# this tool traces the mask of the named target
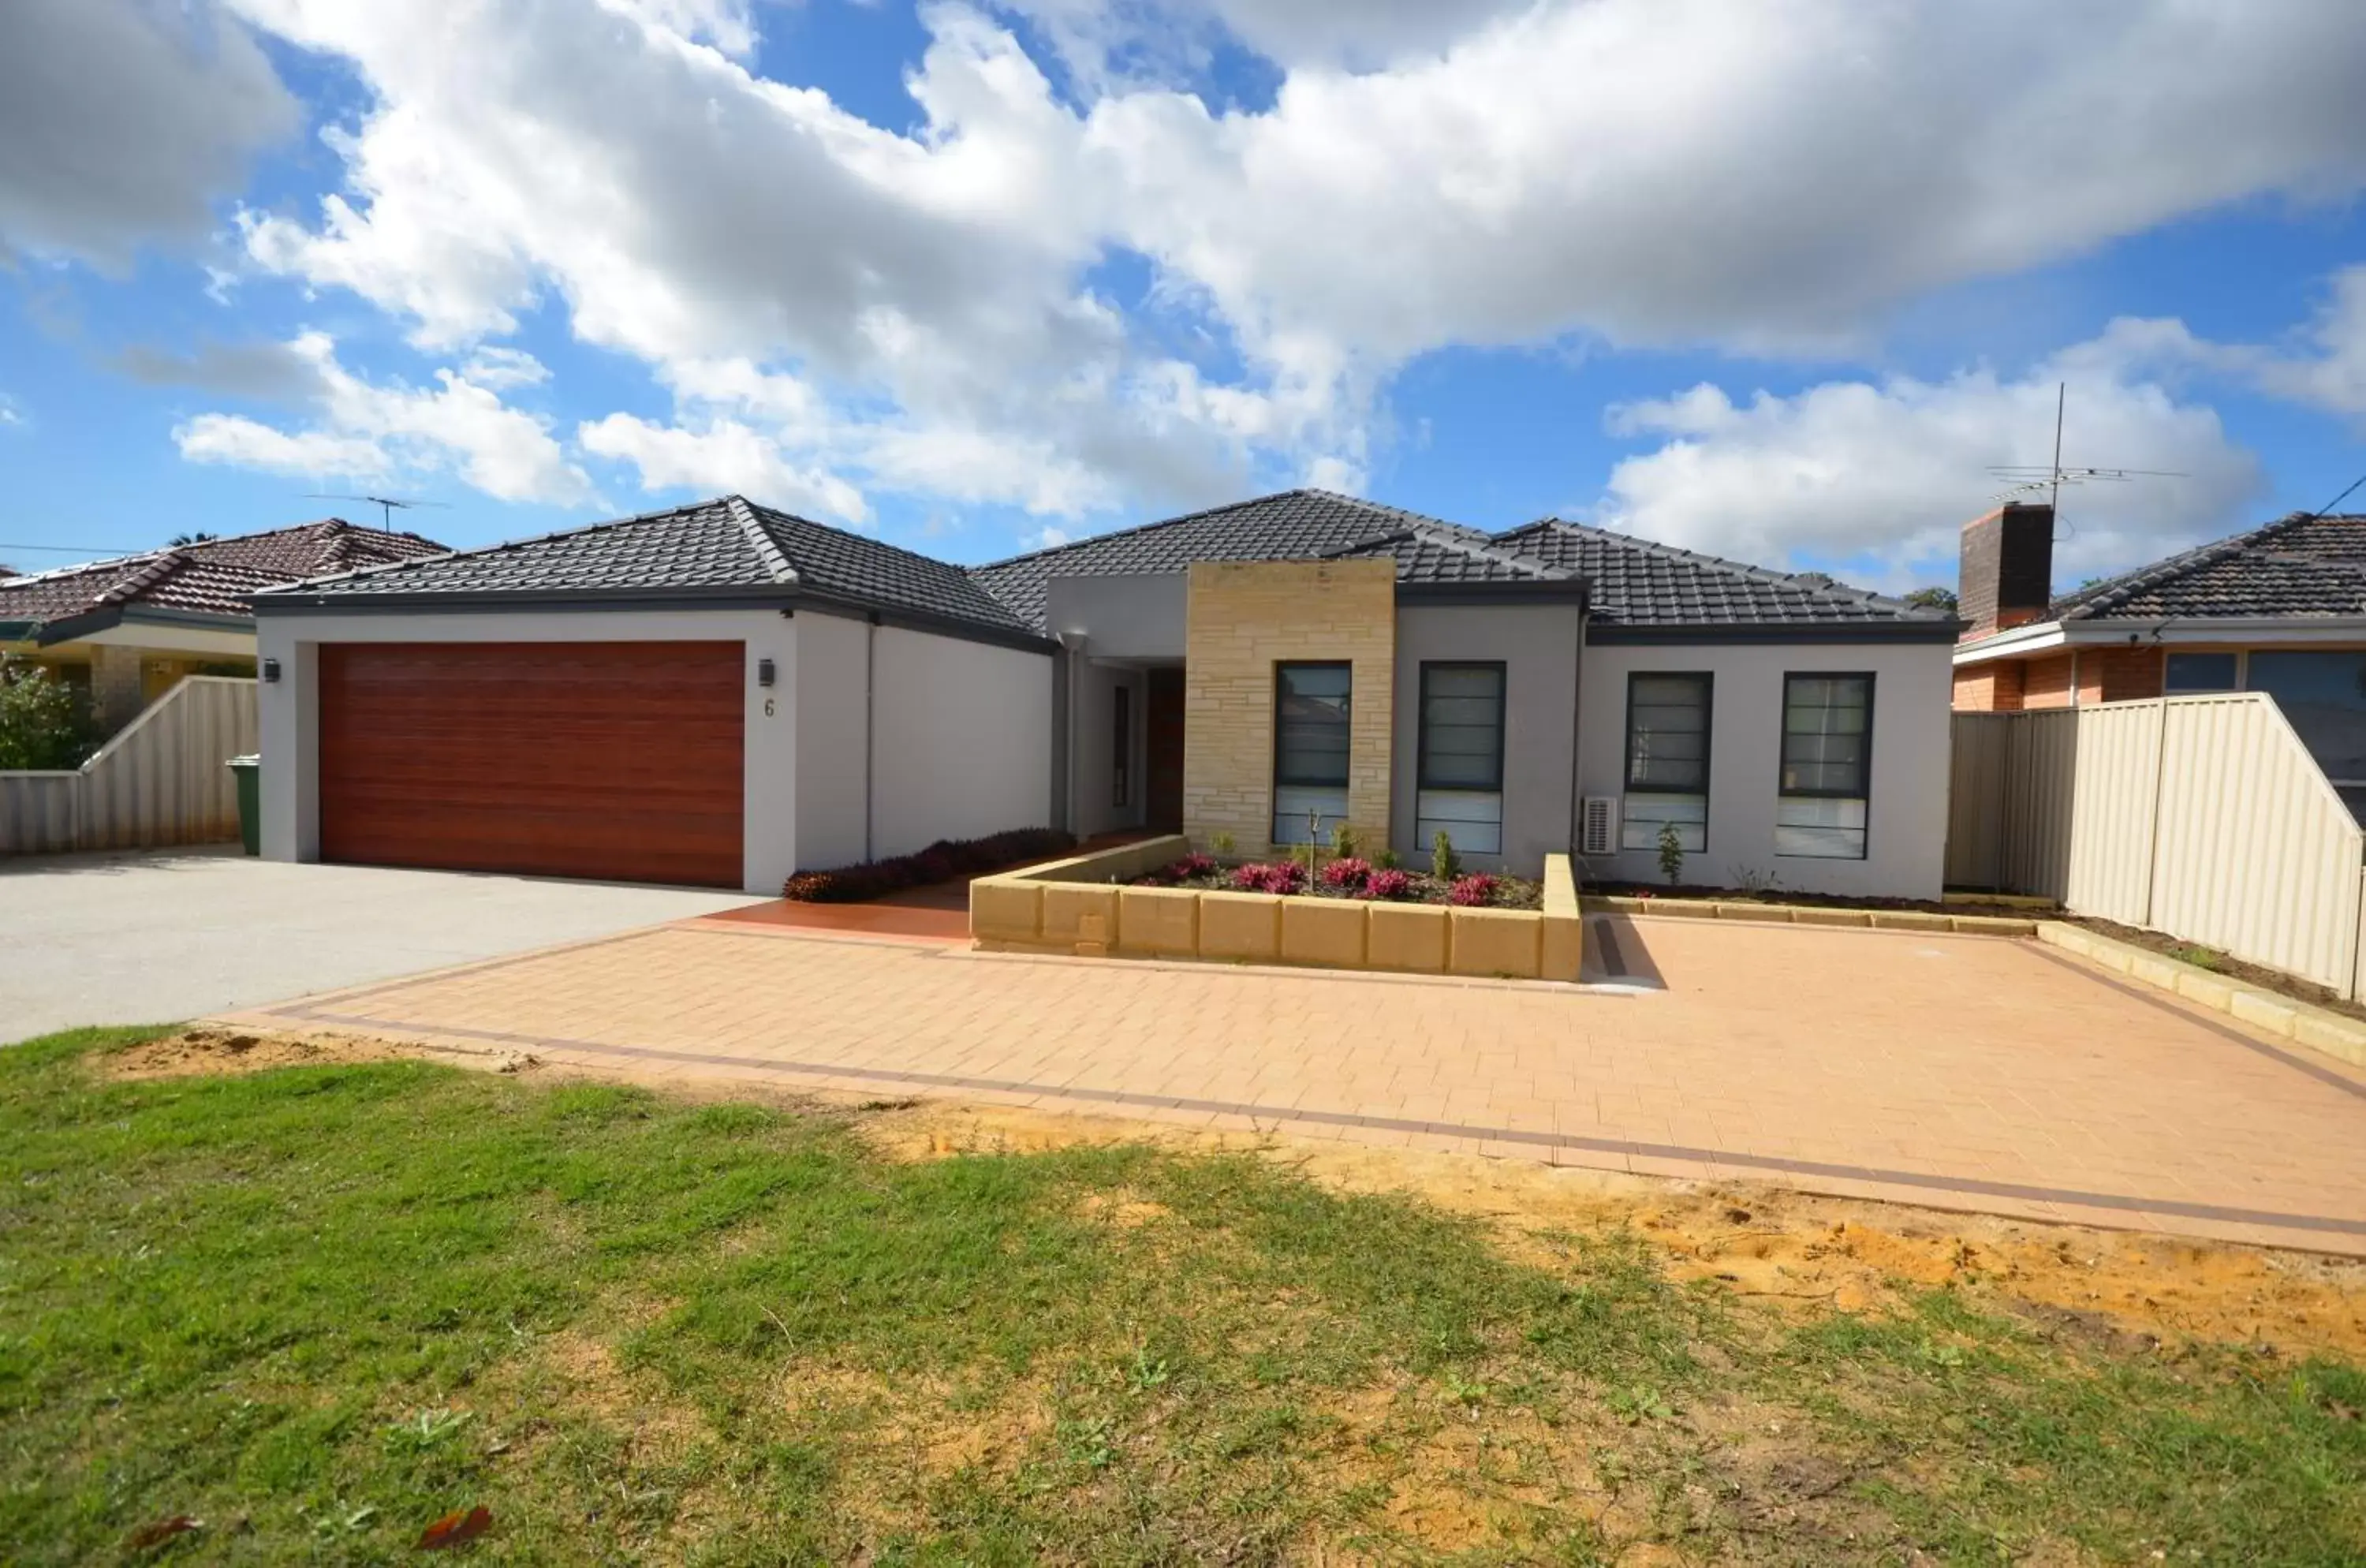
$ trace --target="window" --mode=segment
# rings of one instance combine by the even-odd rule
[[[1873,680],[1870,674],[1793,674],[1785,677],[1784,725],[1774,850],[1779,857],[1865,859]]]
[[[1132,688],[1126,684],[1118,684],[1113,691],[1113,763],[1112,805],[1121,807],[1130,805],[1132,748]]]
[[[2164,689],[2169,694],[2230,692],[2237,689],[2236,654],[2230,652],[2170,652],[2166,657]]]
[[[1634,673],[1628,679],[1625,788],[1620,847],[1628,850],[1657,851],[1663,826],[1673,823],[1686,852],[1705,852],[1713,682],[1708,673]]]
[[[1489,854],[1501,853],[1506,668],[1502,662],[1424,662],[1420,667],[1416,789],[1416,840],[1425,846],[1443,829],[1458,851]]]
[[[1346,815],[1352,670],[1346,662],[1282,663],[1276,665],[1275,772],[1273,843],[1309,842],[1309,817],[1314,818],[1314,840],[1324,840]]]
[[[2366,651],[2312,651],[2253,649],[2248,655],[2248,683],[2251,689],[2269,693],[2330,781],[2345,787],[2366,782]]]

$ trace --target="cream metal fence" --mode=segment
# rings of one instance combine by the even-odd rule
[[[1947,875],[1951,885],[2056,897],[2072,911],[2167,933],[2301,976],[2353,998],[2366,988],[2366,942],[2361,942],[2361,897],[2366,897],[2366,834],[2269,696],[2251,693],[2160,699],[2020,714],[1966,714],[1955,716]]]
[[[67,772],[0,772],[0,855],[208,842],[236,839],[239,829],[234,777],[225,764],[231,757],[256,752],[259,741],[254,682],[244,678],[193,676],[184,680],[108,741],[77,770]]]

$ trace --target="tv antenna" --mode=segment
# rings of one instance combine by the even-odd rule
[[[382,525],[391,532],[391,514],[394,510],[407,510],[420,508],[447,508],[449,503],[429,501],[373,495],[319,492],[306,492],[306,498],[361,502],[379,505],[382,510]]]
[[[1991,498],[1999,502],[2042,491],[2048,493],[2048,505],[2058,513],[2058,498],[2062,485],[2095,482],[2126,482],[2138,478],[2183,478],[2187,475],[2175,471],[2083,466],[2065,467],[2062,461],[2064,413],[2067,403],[2067,383],[2057,383],[2057,405],[2052,464],[2045,466],[1991,466],[1987,470],[1992,477],[2007,481],[2006,487]]]

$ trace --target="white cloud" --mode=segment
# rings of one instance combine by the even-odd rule
[[[561,307],[579,338],[642,360],[678,399],[672,427],[614,425],[623,461],[728,446],[775,477],[818,476],[1054,513],[1213,499],[1267,475],[1367,468],[1371,415],[1398,365],[1441,344],[1529,343],[1563,334],[1770,352],[1867,344],[1894,305],[1938,288],[2042,265],[2230,199],[2344,195],[2366,178],[2366,28],[2315,0],[2177,0],[2067,9],[2046,0],[1944,6],[1813,0],[1550,0],[1534,4],[1205,0],[1027,7],[1123,53],[1137,13],[1171,33],[1222,26],[1290,66],[1270,110],[1217,113],[1194,96],[1114,74],[1087,108],[1064,102],[1009,33],[960,5],[924,11],[932,43],[908,77],[920,123],[903,135],[749,70],[751,11],[725,0],[482,0],[422,28],[404,8],[319,0],[234,0],[260,26],[352,63],[374,96],[359,121],[329,136],[346,177],[313,217],[249,210],[241,227],[252,264],[321,288],[345,288],[407,319],[421,347],[456,348],[511,333],[529,310]],[[1119,252],[1152,259],[1155,329],[1094,291],[1095,268]]]
[[[1027,553],[1051,548],[1071,542],[1072,535],[1056,526],[1047,525],[1021,536],[1020,541],[1020,553]]]
[[[165,0],[9,0],[0,6],[0,258],[12,247],[39,254],[77,256],[114,271],[123,269],[145,241],[197,241],[211,225],[211,201],[235,193],[252,154],[298,128],[297,108],[253,39],[205,0],[176,6]]]
[[[1762,392],[1740,403],[1714,385],[1612,410],[1613,434],[1668,438],[1655,450],[1620,461],[1598,513],[1605,525],[1696,549],[1764,564],[1839,566],[1891,589],[1946,576],[1955,558],[1959,525],[1989,507],[2002,484],[1988,468],[2050,462],[2057,379],[2077,366],[2065,421],[2065,464],[2167,470],[2185,476],[2066,488],[2056,573],[2067,581],[2152,559],[2216,533],[2264,488],[2256,458],[2229,440],[2211,409],[2180,401],[2158,383],[2099,373],[2111,361],[2108,339],[2077,347],[2017,380],[1974,369],[1944,380],[1831,381],[1786,398]]]
[[[541,384],[548,379],[548,370],[534,355],[513,347],[484,345],[474,350],[460,373],[476,385],[495,390]]]
[[[733,491],[794,512],[812,513],[856,526],[869,523],[871,512],[859,489],[826,470],[793,467],[772,437],[737,421],[715,420],[697,429],[659,425],[629,414],[614,413],[580,427],[576,438],[586,452],[635,465],[645,491],[683,487],[706,494]]]
[[[287,433],[242,416],[207,412],[184,423],[173,433],[180,454],[187,460],[298,475],[374,479],[387,476],[395,465],[377,438],[315,430]]]
[[[320,388],[311,427],[286,432],[241,416],[204,413],[176,427],[174,436],[185,458],[294,473],[378,477],[398,473],[448,473],[497,500],[576,504],[594,499],[591,481],[565,455],[540,418],[503,404],[494,391],[459,371],[439,370],[433,389],[372,383],[354,375],[337,362],[334,342],[321,333],[304,333],[287,346],[311,367]]]
[[[13,399],[5,394],[0,394],[0,426],[17,426],[24,423],[22,415]]]

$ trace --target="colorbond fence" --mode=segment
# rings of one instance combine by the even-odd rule
[[[68,772],[0,772],[0,853],[33,853],[210,842],[236,839],[239,829],[234,777],[225,764],[230,757],[255,753],[259,743],[254,682],[248,678],[188,676],[108,741],[78,770]]]
[[[2167,933],[2301,976],[2354,998],[2361,989],[2361,895],[2366,895],[2366,834],[2268,695],[2251,693],[2150,700],[2020,714],[1961,714],[1955,716],[1947,876],[1950,885],[2056,897],[2071,911]]]

